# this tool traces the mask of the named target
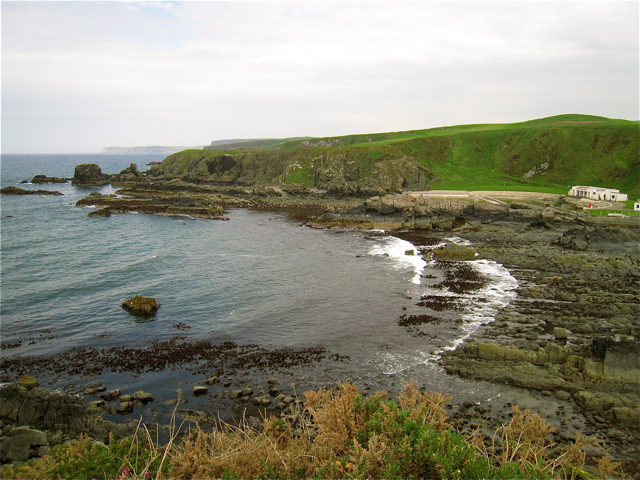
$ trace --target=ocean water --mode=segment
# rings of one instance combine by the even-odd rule
[[[404,253],[415,247],[408,242],[379,232],[341,232],[308,228],[282,214],[238,209],[228,211],[229,222],[129,214],[114,215],[108,218],[88,218],[89,208],[74,207],[75,202],[92,191],[113,192],[110,186],[87,188],[64,185],[25,185],[21,187],[60,190],[64,196],[4,196],[0,199],[1,253],[1,334],[3,346],[20,343],[16,348],[3,348],[2,357],[52,355],[76,347],[140,346],[151,340],[166,340],[179,334],[191,339],[261,345],[266,348],[323,346],[329,353],[347,357],[292,372],[296,382],[311,386],[329,386],[347,378],[375,389],[399,387],[402,379],[414,379],[427,388],[451,393],[461,398],[485,398],[500,394],[492,385],[449,377],[436,362],[438,354],[463,342],[514,298],[517,282],[504,267],[483,259],[470,262],[488,281],[478,292],[459,294],[460,310],[441,313],[446,320],[428,336],[413,336],[397,322],[404,312],[411,312],[421,295],[451,295],[432,286],[443,274],[434,264]],[[76,163],[98,163],[106,173],[117,173],[134,161],[142,171],[148,161],[163,159],[163,155],[99,155],[3,155],[0,166],[2,187],[17,184],[38,174],[71,177]],[[49,387],[63,389],[100,380],[112,387],[127,385],[129,390],[143,388],[160,398],[171,398],[177,388],[188,389],[200,380],[181,370],[139,375],[106,372],[100,377],[55,376],[47,379]],[[144,322],[121,309],[120,302],[137,294],[155,297],[162,306],[154,318]],[[468,243],[462,237],[442,238],[442,243]],[[175,324],[189,325],[187,330],[176,331]]]

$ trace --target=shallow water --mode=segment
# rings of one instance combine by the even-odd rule
[[[501,266],[483,259],[470,262],[484,276],[486,283],[477,291],[457,295],[459,310],[436,312],[444,321],[426,328],[428,335],[413,335],[397,323],[401,314],[420,311],[415,305],[422,295],[452,295],[434,286],[443,278],[442,270],[418,256],[405,254],[416,247],[406,241],[377,232],[340,232],[307,228],[281,214],[235,209],[228,212],[229,222],[128,214],[102,218],[87,218],[88,209],[73,206],[91,191],[111,192],[111,186],[90,189],[64,185],[21,185],[25,188],[45,188],[63,191],[64,196],[2,196],[1,289],[2,340],[4,357],[56,354],[73,347],[141,346],[148,340],[166,340],[179,334],[191,339],[261,345],[269,348],[319,346],[349,359],[330,360],[285,374],[306,386],[331,386],[347,378],[375,389],[395,390],[403,379],[414,378],[427,389],[448,392],[465,399],[485,399],[500,394],[495,386],[449,377],[435,362],[438,352],[456,347],[515,297],[516,280]],[[163,159],[157,155],[16,156],[2,155],[2,186],[14,185],[37,174],[71,177],[76,163],[97,162],[107,173],[115,173],[136,161],[140,170],[147,161]],[[141,375],[105,372],[100,377],[52,376],[46,380],[52,388],[86,385],[99,379],[111,387],[145,388],[159,399],[174,397],[176,388],[188,389],[202,379],[180,369]],[[156,316],[146,322],[130,315],[119,307],[122,301],[136,294],[156,297],[162,306]],[[469,242],[458,237],[440,240],[463,245]],[[202,399],[190,402],[203,408],[207,401]],[[176,330],[176,324],[187,325],[188,329]],[[253,371],[254,382],[263,374]]]

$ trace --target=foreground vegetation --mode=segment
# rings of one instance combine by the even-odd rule
[[[98,479],[159,478],[456,478],[587,478],[580,438],[562,452],[547,440],[552,429],[537,415],[514,408],[510,422],[502,426],[490,440],[477,435],[465,438],[450,429],[445,411],[446,395],[419,392],[414,384],[408,385],[396,401],[388,399],[384,392],[363,399],[353,384],[343,383],[334,391],[323,390],[307,392],[304,410],[285,418],[268,417],[259,431],[243,424],[237,427],[224,424],[210,432],[199,428],[181,433],[173,415],[169,441],[161,446],[143,425],[131,437],[102,444],[84,437],[72,443],[56,447],[45,457],[21,466],[3,467],[2,478],[92,478]],[[599,461],[597,475],[607,479],[616,474],[618,466],[606,458]]]

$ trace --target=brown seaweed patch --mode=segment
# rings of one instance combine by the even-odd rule
[[[440,312],[447,310],[461,311],[464,307],[460,304],[459,297],[452,295],[423,295],[420,299],[421,301],[416,305],[429,308],[432,310]]]
[[[442,321],[442,319],[438,317],[426,314],[419,315],[402,315],[398,321],[398,325],[403,327],[423,325],[424,324],[440,324]]]
[[[424,246],[433,246],[442,243],[442,239],[424,233],[419,231],[411,230],[412,231],[397,232],[393,235],[399,238],[409,242],[415,245]]]
[[[59,375],[100,375],[103,371],[140,373],[158,371],[176,367],[185,367],[194,373],[203,373],[225,367],[248,370],[255,369],[283,369],[318,362],[325,358],[326,350],[322,347],[295,348],[291,347],[271,349],[253,344],[239,345],[233,342],[214,344],[206,340],[188,341],[182,336],[175,336],[166,341],[151,341],[142,347],[115,346],[102,349],[79,347],[51,356],[12,357],[3,359],[0,363],[0,369],[20,375],[27,372],[34,373],[46,372]]]
[[[486,279],[483,275],[470,265],[465,263],[456,264],[456,265],[445,273],[445,280],[435,285],[434,288],[448,288],[452,293],[461,294],[470,293],[478,290],[486,284]]]

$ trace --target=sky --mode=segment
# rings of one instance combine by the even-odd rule
[[[144,2],[69,2],[1,1],[1,152],[6,153],[94,153],[107,146],[172,145],[188,146],[205,145],[216,139],[340,135],[418,129],[456,124],[513,122],[566,113],[580,113],[635,120],[639,118],[639,3],[635,1],[496,1],[470,1],[256,2],[208,2],[190,1]]]

